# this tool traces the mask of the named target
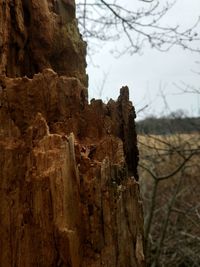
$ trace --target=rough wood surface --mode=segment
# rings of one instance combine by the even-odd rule
[[[85,45],[78,31],[75,15],[75,6],[73,1],[27,0],[6,1],[0,0],[0,192],[0,267],[137,267],[144,266],[143,241],[143,226],[142,205],[140,199],[137,170],[138,154],[134,121],[135,115],[134,109],[129,99],[127,86],[122,88],[117,101],[110,100],[106,105],[100,100],[87,101],[87,76],[85,72]]]

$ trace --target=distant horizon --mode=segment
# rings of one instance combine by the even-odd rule
[[[152,115],[150,114],[149,116],[142,118],[138,119],[136,116],[136,122],[138,122],[150,119],[156,119],[154,120],[159,119],[157,120],[162,119],[168,119],[166,120],[171,119],[169,120],[184,119],[182,120],[187,119],[199,119],[200,117],[200,116],[194,116],[190,117],[192,116],[178,117],[170,117],[170,114],[165,116],[163,115],[164,116],[160,116]]]

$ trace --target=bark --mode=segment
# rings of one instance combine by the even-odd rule
[[[75,17],[74,1],[26,0],[0,1],[0,166],[0,266],[13,267],[89,267],[105,266],[110,267],[144,266],[143,243],[143,222],[142,207],[139,191],[137,168],[138,154],[134,121],[135,115],[134,108],[129,100],[127,87],[122,88],[117,102],[110,100],[107,105],[100,100],[94,100],[89,104],[87,98],[87,76],[85,72],[86,64],[85,60],[86,46],[79,34]]]

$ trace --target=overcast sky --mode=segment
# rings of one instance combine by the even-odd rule
[[[142,55],[135,54],[131,56],[125,55],[119,58],[115,58],[110,52],[114,45],[112,41],[111,43],[103,44],[98,53],[94,54],[92,58],[94,65],[88,58],[88,65],[87,72],[89,75],[89,94],[90,98],[102,98],[107,101],[110,98],[116,99],[122,86],[127,85],[130,91],[130,98],[134,105],[137,111],[147,105],[150,107],[137,114],[139,119],[152,114],[159,116],[171,111],[182,109],[186,110],[190,116],[195,115],[200,115],[200,96],[195,95],[177,94],[179,91],[174,84],[180,85],[182,81],[200,88],[200,75],[195,74],[193,71],[199,71],[199,65],[194,62],[200,61],[200,54],[188,52],[181,48],[175,47],[166,53],[159,52],[148,48],[144,49]],[[165,19],[165,22],[170,24],[173,22],[183,26],[191,26],[197,19],[200,15],[200,0],[178,0],[176,4]],[[131,5],[131,0],[120,0],[125,5]],[[164,103],[161,91],[164,92],[168,106]],[[105,83],[101,94],[100,89],[105,78]],[[121,40],[121,46],[125,40]],[[200,32],[198,27],[198,34]]]

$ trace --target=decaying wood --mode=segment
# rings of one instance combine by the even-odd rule
[[[13,267],[90,267],[106,266],[111,267],[127,267],[144,266],[143,243],[143,226],[142,207],[140,199],[137,170],[138,154],[134,121],[135,115],[134,108],[129,100],[127,87],[122,87],[117,102],[110,100],[106,105],[100,100],[94,100],[89,104],[87,98],[87,81],[85,57],[86,47],[79,33],[73,11],[74,2],[67,1],[65,18],[60,14],[55,1],[45,0],[26,0],[6,1],[0,0],[0,167],[0,266]]]

